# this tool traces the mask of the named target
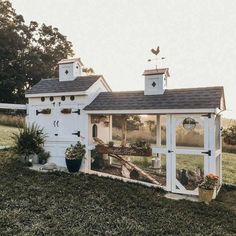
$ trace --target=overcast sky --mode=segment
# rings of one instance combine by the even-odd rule
[[[80,57],[86,66],[94,68],[95,72],[103,75],[114,91],[123,90],[142,90],[144,86],[144,81],[141,75],[144,69],[155,65],[146,62],[152,56],[150,49],[160,44],[161,56],[166,57],[164,65],[170,68],[169,88],[216,86],[223,85],[225,89],[225,93],[228,111],[223,116],[236,119],[236,0],[222,1],[218,0],[145,0],[49,0],[45,1],[11,0],[18,14],[22,14],[27,22],[33,20],[60,28],[60,32],[66,35],[73,44],[76,55]]]

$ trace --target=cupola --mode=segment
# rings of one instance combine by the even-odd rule
[[[162,68],[158,69],[155,69],[145,70],[143,74],[145,78],[145,86],[144,95],[159,95],[164,93],[166,88],[167,88],[167,79],[170,75],[169,74],[169,69],[167,68]]]
[[[76,77],[81,76],[82,72],[83,63],[81,62],[80,58],[75,58],[71,59],[62,59],[59,63],[58,61],[59,69],[59,81],[71,81],[75,79]]]

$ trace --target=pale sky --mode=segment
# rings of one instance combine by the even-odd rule
[[[45,23],[59,28],[60,32],[66,35],[73,44],[76,55],[80,57],[86,66],[94,68],[95,72],[103,75],[114,91],[129,90],[144,90],[143,70],[155,65],[146,62],[151,57],[150,49],[159,45],[161,50],[161,56],[167,57],[164,64],[170,68],[169,88],[216,86],[223,85],[225,89],[226,103],[228,111],[224,113],[225,117],[236,119],[236,0],[230,0],[225,1],[219,0],[131,0],[16,0],[11,1],[18,14],[22,14],[27,22],[34,20],[40,23]]]

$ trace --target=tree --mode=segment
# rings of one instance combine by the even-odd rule
[[[40,25],[36,22],[32,21],[27,25],[24,20],[23,16],[17,14],[8,0],[0,0],[0,102],[25,102],[24,94],[26,90],[36,83],[42,78],[55,77],[57,76],[57,62],[60,60],[69,56],[73,56],[72,43],[67,41],[66,37],[60,33],[58,29],[44,24]]]
[[[222,134],[224,142],[227,144],[232,145],[236,145],[236,125],[234,125],[228,128],[223,130]]]
[[[127,130],[135,130],[140,129],[138,128],[144,124],[141,121],[140,116],[136,115],[129,115],[123,114],[121,115],[114,115],[113,118],[113,127],[115,127],[121,129],[122,134],[121,141],[122,139],[121,144],[123,146],[125,146],[127,142]]]
[[[150,132],[153,134],[157,133],[156,132],[156,125],[154,120],[148,120],[144,122],[146,123],[148,127]]]

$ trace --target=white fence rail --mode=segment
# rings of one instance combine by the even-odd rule
[[[0,103],[0,109],[6,109],[21,110],[27,110],[27,105],[25,104],[16,104],[4,103]]]

